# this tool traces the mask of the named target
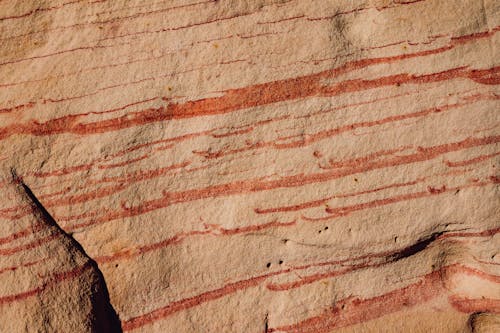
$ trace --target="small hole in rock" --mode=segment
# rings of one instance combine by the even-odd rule
[[[266,264],[267,269],[268,268],[272,265],[271,264],[270,262]]]
[[[321,233],[323,231],[319,230],[318,233]]]
[[[324,230],[328,230],[328,226],[327,225],[324,229]]]
[[[118,267],[118,264],[115,264],[115,268]]]
[[[283,260],[279,260],[279,263],[280,265],[283,264]]]

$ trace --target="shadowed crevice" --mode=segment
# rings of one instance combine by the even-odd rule
[[[439,237],[445,233],[445,231],[441,231],[439,232],[435,232],[428,236],[419,240],[415,243],[395,253],[390,256],[389,261],[396,261],[402,259],[407,258],[416,254],[424,250],[433,242]]]
[[[29,202],[42,220],[62,234],[70,243],[70,245],[83,255],[88,261],[96,275],[98,284],[97,287],[90,295],[93,307],[94,321],[92,327],[92,332],[115,333],[122,333],[121,323],[119,318],[110,301],[109,293],[107,287],[104,277],[97,264],[85,251],[81,244],[74,239],[71,235],[64,231],[36,197],[32,191],[17,174],[14,169],[10,169],[14,183],[18,186],[23,195]]]

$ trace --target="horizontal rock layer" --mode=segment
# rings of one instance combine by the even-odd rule
[[[492,332],[500,328],[500,248],[499,161],[500,5],[497,1],[387,0],[332,1],[279,0],[55,1],[0,1],[0,194],[0,323],[0,330],[12,331],[259,332]]]

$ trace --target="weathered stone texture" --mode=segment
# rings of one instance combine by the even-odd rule
[[[0,0],[0,309],[0,332],[73,332],[118,330],[140,332],[500,332],[500,203],[499,196],[500,131],[499,78],[500,1],[490,0],[317,0],[154,0],[66,0],[40,1]]]

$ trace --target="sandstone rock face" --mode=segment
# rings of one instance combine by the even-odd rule
[[[500,128],[499,88],[500,80],[500,2],[493,0],[365,0],[347,1],[267,0],[115,0],[0,1],[0,331],[5,332],[398,332],[500,332],[500,202],[499,198]]]
[[[3,294],[0,298],[0,332],[26,331],[31,332],[80,332],[91,331],[120,332],[120,323],[109,302],[109,297],[101,274],[93,261],[87,257],[81,246],[61,229],[30,190],[15,173],[10,179],[3,179],[2,198],[18,207],[16,215],[0,216],[2,226],[0,242],[1,246],[2,266],[0,270]]]

